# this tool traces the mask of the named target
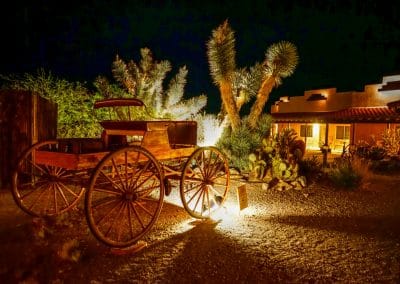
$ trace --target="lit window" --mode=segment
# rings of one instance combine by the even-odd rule
[[[350,139],[350,126],[336,126],[336,139]]]
[[[312,125],[301,125],[300,128],[300,136],[303,137],[313,137],[313,129]]]

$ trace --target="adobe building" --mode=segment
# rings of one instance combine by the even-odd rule
[[[328,146],[332,152],[341,152],[344,145],[359,143],[363,141],[370,143],[380,143],[385,129],[400,128],[400,75],[384,76],[381,84],[365,85],[363,91],[337,92],[336,88],[321,89],[305,91],[303,96],[281,97],[271,108],[271,115],[273,119],[272,133],[276,133],[287,127],[294,129],[300,138],[305,141],[307,150],[320,150],[322,146]]]

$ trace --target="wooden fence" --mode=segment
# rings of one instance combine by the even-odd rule
[[[25,91],[8,90],[6,91],[0,91],[0,184],[0,188],[4,188],[9,186],[11,181],[11,176],[17,160],[24,150],[36,142],[56,138],[57,132],[57,105],[41,97],[37,94]]]

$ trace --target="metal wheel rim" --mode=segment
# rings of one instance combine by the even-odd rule
[[[210,218],[211,214],[222,206],[229,190],[230,179],[228,162],[224,154],[214,147],[203,147],[197,149],[189,158],[186,163],[182,172],[180,187],[180,193],[182,202],[185,209],[193,218],[204,219]]]
[[[25,151],[18,160],[16,168],[13,174],[12,183],[12,195],[17,205],[24,211],[30,215],[37,217],[52,216],[58,215],[67,211],[74,207],[79,201],[83,194],[82,181],[78,179],[74,176],[74,172],[61,167],[35,163],[35,151],[41,148],[52,146],[56,150],[58,146],[58,142],[54,140],[36,143]]]
[[[85,202],[85,211],[89,227],[94,236],[100,241],[105,244],[114,247],[126,247],[135,243],[146,235],[153,226],[158,218],[162,207],[165,191],[163,182],[163,173],[159,164],[152,154],[142,147],[130,146],[110,153],[102,159],[92,174],[89,187],[86,193]],[[118,165],[118,160],[121,156],[125,161]]]

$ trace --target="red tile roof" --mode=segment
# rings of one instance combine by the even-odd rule
[[[330,112],[304,112],[282,113],[271,113],[272,117],[275,122],[308,122],[312,123],[321,122],[329,122],[333,123],[338,122],[344,123],[343,122],[349,123],[352,122],[400,122],[400,113],[397,113],[396,111],[385,106],[380,107],[354,107],[336,111]]]

